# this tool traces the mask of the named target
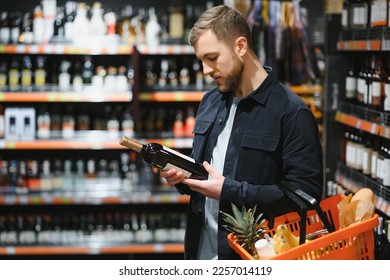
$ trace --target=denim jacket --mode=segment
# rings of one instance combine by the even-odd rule
[[[220,211],[231,213],[231,202],[240,208],[243,204],[248,208],[252,208],[256,205],[259,213],[264,213],[264,218],[270,218],[294,210],[294,206],[290,200],[286,198],[277,185],[284,180],[290,183],[294,188],[300,188],[317,199],[322,197],[323,173],[322,150],[316,121],[311,111],[301,98],[279,82],[274,74],[270,69],[266,68],[269,75],[257,89],[238,104],[231,135],[229,141],[223,173],[225,178],[220,199]],[[210,161],[218,136],[222,129],[232,101],[232,94],[219,92],[216,87],[206,93],[200,103],[197,111],[192,156],[197,162]],[[204,207],[205,197],[199,193],[191,191],[186,185],[177,185],[178,192],[191,195],[185,241],[185,259],[196,259],[200,233],[204,219]],[[238,255],[230,248],[227,242],[228,231],[223,227],[224,222],[219,214],[218,227],[218,259],[237,259]]]

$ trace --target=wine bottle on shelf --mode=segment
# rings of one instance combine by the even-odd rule
[[[132,139],[123,136],[120,140],[121,145],[125,146],[134,151],[142,154],[144,160],[149,164],[162,170],[173,168],[177,169],[183,172],[184,176],[190,178],[203,180],[208,177],[208,172],[204,168],[201,163],[195,162],[195,160],[185,155],[157,143],[142,144]]]

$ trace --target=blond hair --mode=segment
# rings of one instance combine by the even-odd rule
[[[243,16],[239,12],[233,8],[229,7],[225,5],[220,5],[211,8],[202,13],[190,31],[188,38],[189,44],[193,46],[195,45],[201,34],[208,30],[212,31],[218,40],[223,41],[229,44],[234,42],[237,38],[241,36],[245,37],[248,43],[249,48],[252,49],[252,37],[251,32],[247,23]]]

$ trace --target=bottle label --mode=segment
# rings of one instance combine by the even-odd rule
[[[35,80],[35,85],[38,86],[45,86],[46,82],[46,73],[45,71],[41,69],[37,69],[35,72],[35,76],[34,74]]]
[[[190,177],[192,173],[188,171],[178,167],[172,164],[168,163],[162,170],[165,170],[174,169],[178,171],[182,171],[184,177],[188,178]]]
[[[385,158],[383,161],[383,172],[382,176],[383,180],[383,185],[386,186],[390,186],[390,158]]]
[[[357,83],[357,79],[354,77],[347,77],[346,80],[346,97],[349,98],[355,98],[356,96]]]
[[[385,87],[385,92],[384,107],[384,111],[390,111],[390,84],[386,84]]]

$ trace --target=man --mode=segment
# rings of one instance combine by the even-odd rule
[[[231,213],[231,202],[240,208],[244,204],[248,209],[254,206],[268,218],[293,210],[293,203],[286,198],[278,186],[283,181],[288,182],[292,187],[301,189],[317,199],[321,199],[323,171],[322,162],[322,153],[316,121],[307,105],[294,93],[280,83],[271,69],[263,67],[253,50],[250,30],[244,18],[234,9],[222,5],[211,8],[202,14],[192,28],[189,35],[189,42],[194,48],[196,55],[202,63],[204,73],[214,78],[217,87],[207,92],[202,99],[199,105],[196,118],[192,156],[197,161],[202,162],[209,175],[208,180],[197,180],[184,178],[182,172],[173,169],[161,171],[162,176],[181,193],[191,195],[185,242],[185,259],[235,259],[239,256],[230,248],[227,242],[228,231],[223,227],[224,223],[219,211]]]

